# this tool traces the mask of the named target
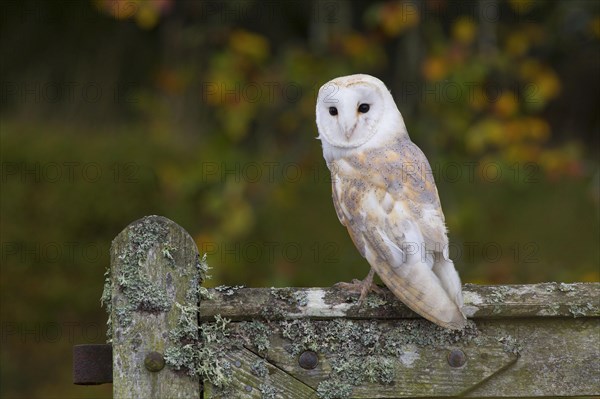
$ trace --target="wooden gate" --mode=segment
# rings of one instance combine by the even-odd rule
[[[74,383],[92,384],[112,381],[114,398],[326,398],[385,398],[453,396],[484,397],[600,396],[600,283],[548,283],[528,285],[493,286],[465,285],[464,292],[468,325],[463,331],[449,331],[420,318],[387,292],[383,295],[370,294],[360,307],[356,296],[333,288],[252,288],[221,286],[210,290],[201,286],[208,273],[207,260],[199,255],[195,243],[184,229],[166,218],[151,215],[132,223],[115,238],[111,250],[111,262],[102,299],[109,312],[108,330],[109,345],[79,345],[74,348]]]

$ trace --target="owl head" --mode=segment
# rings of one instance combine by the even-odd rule
[[[324,153],[326,159],[353,149],[359,148],[378,147],[386,144],[386,142],[402,135],[408,137],[402,117],[390,93],[382,81],[372,76],[363,74],[355,74],[334,79],[323,85],[319,90],[316,107],[316,121],[319,133],[318,139],[322,141]]]

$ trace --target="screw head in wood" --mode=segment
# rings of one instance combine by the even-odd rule
[[[318,364],[318,358],[317,354],[313,351],[308,350],[306,351],[305,351],[300,355],[298,359],[299,365],[303,368],[308,370],[310,369],[314,369]]]
[[[165,361],[163,356],[160,352],[152,351],[147,353],[144,360],[144,365],[147,370],[151,372],[157,372],[163,369],[165,365]]]
[[[467,359],[465,354],[462,350],[458,349],[452,349],[448,354],[448,362],[451,367],[456,368],[461,367],[465,364]]]

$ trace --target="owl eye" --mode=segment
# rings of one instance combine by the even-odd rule
[[[360,104],[358,108],[358,112],[363,113],[367,113],[370,109],[370,108],[369,104]]]
[[[333,116],[338,115],[338,111],[336,107],[329,107],[329,114]]]

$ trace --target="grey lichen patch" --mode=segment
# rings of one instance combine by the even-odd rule
[[[282,398],[281,393],[282,395],[282,391],[278,389],[274,386],[270,384],[266,383],[264,383],[259,386],[259,389],[261,393],[261,399],[271,399]]]
[[[107,328],[106,336],[107,338],[107,343],[112,343],[112,290],[111,273],[111,269],[107,268],[104,274],[104,283],[102,295],[100,300],[102,308],[104,306],[108,315],[106,324]]]
[[[366,297],[365,302],[366,307],[373,309],[387,304],[387,301],[378,295],[371,293]]]
[[[165,290],[155,284],[140,272],[141,266],[147,259],[148,253],[152,247],[165,243],[167,239],[168,229],[162,224],[150,218],[145,218],[139,223],[134,225],[129,231],[129,237],[128,244],[118,256],[122,264],[119,274],[116,278],[120,290],[127,299],[127,310],[132,311],[164,312],[169,310],[172,305],[166,294]]]
[[[246,286],[242,285],[230,286],[226,285],[222,285],[214,288],[214,290],[220,293],[224,296],[232,296],[240,289],[244,288]]]
[[[201,324],[198,328],[191,315],[192,311],[191,307],[180,306],[181,316],[177,328],[170,332],[169,339],[171,344],[165,351],[165,363],[176,370],[183,370],[191,377],[199,377],[210,382],[217,387],[226,387],[231,381],[231,363],[223,358],[232,349],[233,344],[229,337],[228,325],[230,321],[217,315],[214,322]],[[194,314],[198,311],[196,307]]]
[[[349,398],[352,393],[353,388],[350,383],[341,381],[340,379],[334,378],[335,379],[330,379],[320,382],[317,387],[317,396],[322,399],[345,399]]]
[[[561,305],[558,303],[552,303],[547,306],[539,311],[537,313],[538,316],[555,316],[559,314],[561,309]]]
[[[189,303],[197,303],[204,299],[208,300],[212,299],[212,293],[206,288],[202,286],[203,282],[211,277],[208,273],[209,267],[206,259],[207,255],[205,253],[202,258],[198,255],[196,263],[196,268],[197,272],[190,280],[190,284],[186,293],[186,300]]]
[[[291,288],[277,288],[271,287],[270,294],[274,297],[282,301],[291,306],[306,306],[308,302],[307,295],[305,291],[298,291]]]
[[[285,319],[287,314],[294,313],[300,307],[306,306],[308,303],[308,297],[306,291],[298,291],[291,288],[276,288],[272,287],[270,290],[270,294],[276,301],[270,301],[269,306],[264,307],[261,312],[261,316],[266,320],[278,320]]]
[[[197,340],[198,338],[199,329],[197,323],[197,319],[198,307],[195,305],[182,305],[176,301],[175,306],[180,312],[180,313],[177,325],[174,329],[169,332],[169,336],[171,340],[176,342]]]
[[[335,350],[336,349],[326,346],[326,342],[316,342],[319,338],[316,324],[310,320],[293,320],[291,321],[284,321],[281,325],[282,330],[281,332],[283,337],[288,339],[292,342],[289,348],[290,353],[295,356],[299,355],[303,351],[308,349],[315,351],[319,350],[320,347],[324,347],[327,349]],[[339,324],[337,319],[331,323]],[[335,345],[337,341],[333,341],[329,344]]]
[[[266,364],[266,360],[262,359],[255,361],[251,366],[251,373],[260,378],[264,378],[268,373],[268,369]]]
[[[503,345],[504,350],[508,353],[512,353],[516,355],[519,355],[522,350],[522,347],[520,343],[513,337],[509,335],[506,336],[498,338],[498,342],[502,343]]]
[[[498,287],[494,287],[494,290],[489,296],[492,302],[497,303],[503,303],[505,300],[508,293],[508,288],[503,286],[496,286]]]
[[[558,290],[565,293],[574,291],[575,289],[572,284],[560,283],[558,285]]]
[[[469,343],[479,335],[479,331],[473,321],[468,321],[465,328],[461,330],[450,330],[441,327],[422,319],[417,319],[402,323],[385,334],[385,345],[388,350],[399,355],[402,345],[412,344],[420,346],[445,347],[459,343]]]
[[[177,248],[169,244],[165,244],[162,250],[162,254],[165,258],[169,260],[169,262],[173,267],[175,264],[175,260],[172,254]]]
[[[498,287],[494,287],[494,291],[489,295],[490,301],[498,306],[494,306],[492,313],[496,314],[501,313],[502,309],[501,305],[503,305],[506,299],[508,292],[508,287],[498,286]]]
[[[366,382],[373,383],[388,384],[392,383],[395,375],[395,364],[389,357],[379,356],[368,356],[364,357],[354,356],[346,354],[345,356],[339,356],[334,358],[331,363],[333,371],[339,376],[342,381],[352,381],[352,385],[360,385]]]
[[[595,310],[595,308],[593,304],[588,302],[589,303],[581,304],[576,304],[570,305],[568,309],[571,315],[576,318],[586,316],[591,313]]]
[[[197,273],[191,281],[191,285],[189,295],[197,294],[200,301],[204,299],[208,300],[212,299],[212,294],[206,288],[202,286],[203,282],[212,278],[212,276],[207,272],[212,268],[208,265],[207,258],[206,252],[201,259],[198,253],[196,264]]]
[[[205,253],[202,257],[201,259],[198,253],[196,264],[196,268],[198,272],[200,277],[201,283],[212,278],[212,276],[208,273],[211,268],[208,264],[207,259],[207,254]]]
[[[255,347],[259,353],[264,353],[269,350],[270,344],[270,338],[271,331],[264,322],[257,321],[253,321],[251,322],[245,322],[241,323],[240,330],[242,332],[241,337],[242,341],[246,344]]]
[[[575,286],[572,284],[562,283],[558,283],[555,282],[551,283],[544,283],[546,292],[550,292],[549,293],[558,291],[561,292],[566,293],[571,292],[575,290]]]

